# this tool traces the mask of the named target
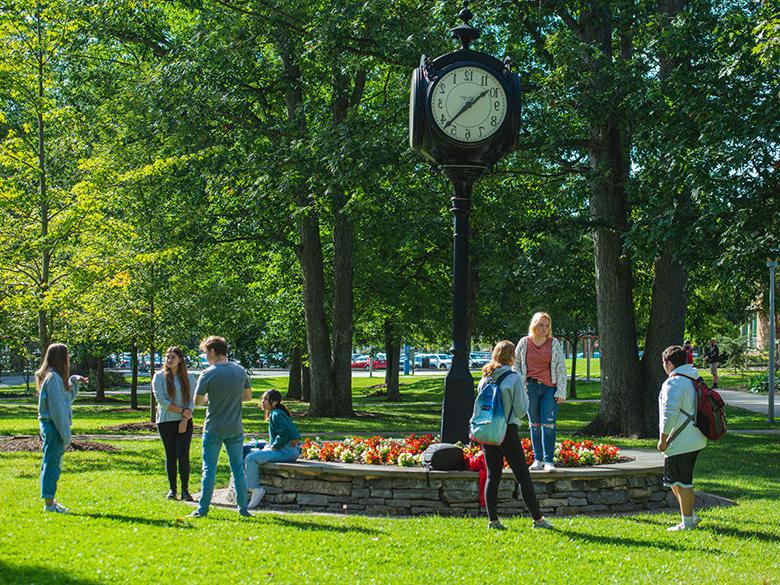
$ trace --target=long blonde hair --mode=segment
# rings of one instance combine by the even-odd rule
[[[483,377],[491,377],[495,370],[504,365],[510,365],[514,362],[515,344],[508,340],[502,340],[496,344],[493,350],[491,361],[482,368]]]
[[[528,336],[533,338],[534,334],[534,329],[543,318],[547,318],[549,325],[547,333],[547,339],[551,339],[553,337],[552,326],[552,320],[549,314],[545,312],[536,312],[533,316],[529,324],[528,332]]]
[[[69,379],[69,358],[67,346],[60,343],[52,343],[47,349],[44,357],[39,368],[35,373],[36,381],[36,386],[38,393],[50,370],[53,370],[58,373],[62,380],[66,390],[70,390]]]

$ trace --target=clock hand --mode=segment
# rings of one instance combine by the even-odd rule
[[[484,90],[481,94],[472,98],[464,104],[462,108],[447,122],[443,128],[445,131],[449,126],[453,124],[456,119],[467,110],[470,108],[478,101],[487,94],[489,90]]]

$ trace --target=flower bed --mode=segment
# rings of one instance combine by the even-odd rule
[[[426,448],[440,440],[432,434],[418,436],[411,434],[403,439],[391,439],[379,437],[352,437],[339,441],[320,441],[307,438],[302,444],[301,459],[328,462],[357,463],[371,465],[398,465],[404,467],[421,467],[421,457]],[[620,460],[620,451],[616,446],[609,444],[597,444],[589,440],[577,441],[565,440],[556,444],[554,462],[559,467],[577,467],[612,463]],[[480,445],[464,447],[464,455],[467,469],[478,469],[483,456]],[[530,439],[522,438],[522,444],[528,465],[535,459]]]

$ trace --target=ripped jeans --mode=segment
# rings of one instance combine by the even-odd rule
[[[556,387],[529,380],[527,386],[528,390],[529,404],[528,416],[531,430],[531,439],[534,452],[534,459],[546,463],[553,463],[556,439],[556,430],[555,426],[558,406],[554,399]]]

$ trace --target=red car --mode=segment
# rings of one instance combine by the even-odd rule
[[[351,369],[362,369],[369,370],[369,360],[368,356],[358,356],[352,360],[351,365]],[[374,357],[372,361],[372,365],[373,369],[384,369],[387,367],[387,363],[386,358],[382,357]]]

